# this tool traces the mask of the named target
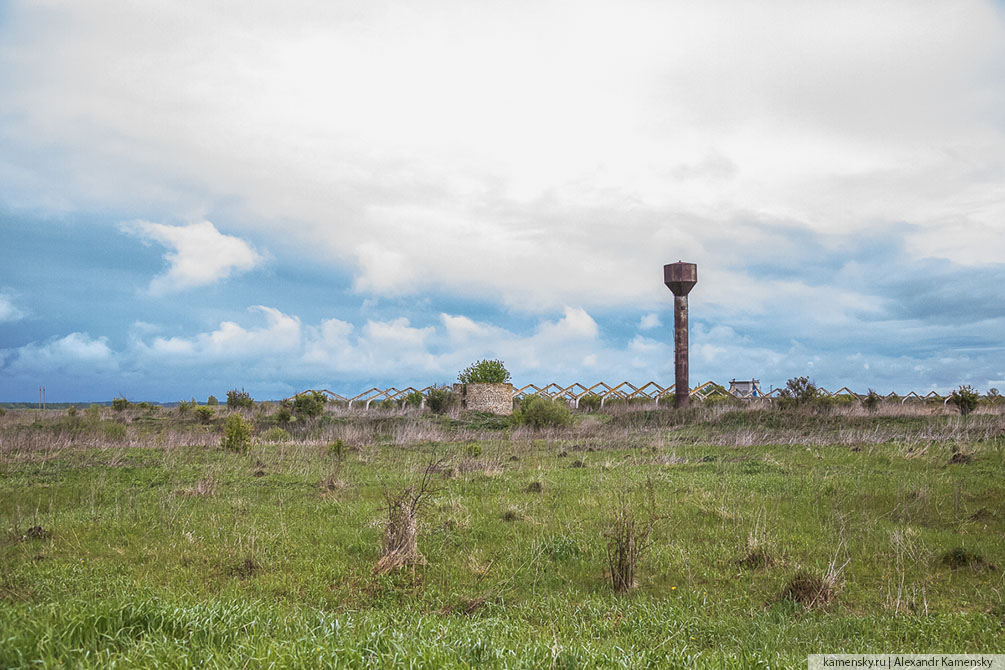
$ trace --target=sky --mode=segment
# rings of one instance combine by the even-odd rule
[[[802,375],[827,388],[902,392],[1005,385],[1005,3],[973,0],[806,2],[506,1],[76,2],[0,2],[0,401],[34,400],[43,384],[49,401],[175,400],[245,388],[257,399],[278,399],[311,387],[353,395],[369,388],[447,383],[478,358],[501,358],[518,384],[673,381],[672,296],[661,281],[663,263],[697,262],[699,282],[690,295],[691,383],[758,378],[765,390]]]

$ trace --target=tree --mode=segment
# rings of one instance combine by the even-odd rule
[[[804,406],[811,403],[818,398],[819,392],[814,383],[810,381],[806,376],[789,379],[786,383],[786,387],[780,391],[780,407]]]
[[[213,395],[209,395],[208,399],[206,404],[209,406],[218,406],[219,402],[217,398]]]
[[[950,402],[958,407],[962,416],[966,416],[977,406],[979,398],[979,393],[974,389],[968,385],[961,385],[958,389],[954,390],[950,398]]]
[[[505,383],[510,381],[510,374],[505,367],[502,361],[498,360],[480,360],[459,373],[458,377],[458,381],[463,384],[476,383]]]
[[[251,425],[242,418],[240,414],[231,414],[225,422],[224,433],[221,442],[221,447],[226,450],[230,451],[243,452],[249,448],[251,443]]]
[[[317,391],[309,391],[296,396],[293,402],[293,409],[296,414],[311,417],[318,416],[323,412],[326,399],[325,393]]]
[[[248,393],[242,388],[239,392],[236,388],[227,392],[227,407],[233,409],[247,408],[249,409],[254,406],[254,401]]]
[[[202,424],[207,424],[211,423],[215,412],[213,407],[207,406],[200,406],[195,409],[196,416]]]

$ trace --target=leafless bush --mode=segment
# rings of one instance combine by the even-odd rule
[[[418,514],[428,500],[439,490],[433,486],[433,478],[441,464],[439,460],[427,465],[419,484],[410,486],[395,493],[385,492],[386,518],[380,558],[374,569],[374,573],[381,574],[407,566],[424,565],[427,561],[417,548],[418,526]]]

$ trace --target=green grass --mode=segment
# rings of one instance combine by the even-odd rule
[[[209,446],[173,446],[177,418],[125,415],[127,433],[103,442],[105,420],[66,438],[67,424],[59,417],[7,416],[1,430],[0,456],[0,667],[358,667],[375,664],[391,667],[805,667],[807,653],[1000,652],[1005,623],[1005,448],[1001,415],[975,415],[965,424],[950,416],[804,416],[773,412],[676,413],[668,411],[591,415],[569,430],[532,434],[488,416],[331,416],[291,429],[293,443],[255,445],[244,455]],[[383,575],[372,574],[380,552],[385,493],[418,482],[426,464],[444,458],[433,485],[438,489],[420,513],[419,547],[428,564]],[[652,548],[638,565],[638,587],[626,595],[613,594],[606,572],[604,531],[621,495],[643,501],[651,481],[659,517]],[[825,607],[808,607],[781,598],[790,579],[801,570],[823,577],[832,563],[839,567],[837,597]],[[772,559],[765,567],[743,567],[753,540]],[[351,438],[342,461],[328,452],[334,429]],[[194,439],[219,442],[219,425],[187,427]],[[973,456],[967,464],[948,465],[954,447]],[[62,447],[45,448],[45,437],[56,435]],[[262,417],[258,434],[272,425]]]

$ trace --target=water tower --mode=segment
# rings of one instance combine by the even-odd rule
[[[675,408],[687,407],[689,403],[689,373],[688,350],[689,331],[688,322],[688,294],[697,282],[697,264],[680,262],[664,265],[664,282],[674,295],[674,332],[675,354]]]

